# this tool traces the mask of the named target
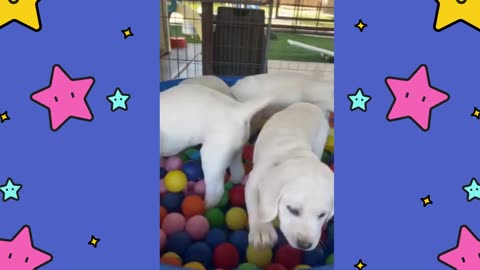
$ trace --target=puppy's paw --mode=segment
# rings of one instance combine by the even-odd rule
[[[245,169],[243,163],[235,163],[230,166],[230,179],[234,184],[238,184],[242,181],[245,174]]]
[[[277,241],[277,234],[274,227],[272,223],[255,223],[250,225],[249,232],[249,243],[258,248],[267,247],[273,247]]]
[[[206,208],[212,208],[218,205],[223,195],[224,191],[223,186],[209,187],[209,185],[208,184],[206,188],[205,199],[205,204]]]

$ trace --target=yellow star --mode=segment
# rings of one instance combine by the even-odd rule
[[[27,27],[35,31],[40,31],[42,26],[38,10],[38,3],[41,0],[0,0],[0,29],[14,21],[18,22]]]
[[[453,25],[458,22],[463,22],[477,30],[480,31],[480,16],[478,15],[480,12],[480,1],[476,0],[435,0],[437,3],[437,9],[433,27],[435,31],[441,31]]]
[[[96,248],[98,243],[100,240],[99,238],[95,238],[92,234],[91,239],[88,243],[88,244],[94,246],[92,247]]]
[[[474,110],[472,114],[470,115],[477,118],[478,119],[480,119],[480,110],[476,107],[474,107]]]
[[[131,36],[133,36],[133,34],[131,30],[131,27],[126,28],[128,29],[122,30],[122,32],[124,35],[124,39],[126,39]]]
[[[359,270],[360,270],[366,267],[368,265],[366,264],[360,259],[357,264],[354,265],[354,267],[358,269]]]
[[[10,120],[10,116],[9,118],[8,113],[6,110],[3,114],[0,114],[0,123],[2,123],[8,120]]]
[[[422,203],[423,201],[423,206],[426,207],[428,205],[433,203],[430,198],[430,195],[428,195],[424,198],[421,198]]]
[[[363,29],[368,26],[366,23],[365,23],[360,19],[358,23],[354,25],[354,26],[360,30],[360,32],[363,32]]]

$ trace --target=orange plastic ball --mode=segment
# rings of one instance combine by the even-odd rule
[[[182,262],[180,257],[177,255],[173,253],[167,253],[163,255],[160,260],[161,264],[163,264],[180,267],[182,266]]]
[[[168,211],[162,206],[160,206],[160,225],[161,223],[164,219],[164,218],[168,213]]]
[[[191,195],[186,197],[183,201],[181,206],[183,215],[188,219],[189,218],[196,215],[203,215],[205,211],[205,203],[204,201],[200,196],[196,195]]]

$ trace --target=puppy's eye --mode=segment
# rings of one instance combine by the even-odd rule
[[[300,210],[292,207],[288,205],[287,204],[287,208],[291,214],[295,216],[299,216],[300,214]]]
[[[319,215],[318,218],[318,219],[322,219],[324,216],[325,218],[325,215],[327,214],[323,213]]]

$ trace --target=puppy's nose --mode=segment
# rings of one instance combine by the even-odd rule
[[[304,250],[311,248],[313,244],[312,243],[312,242],[307,241],[300,239],[298,239],[297,242],[297,246],[302,249],[306,249]]]

